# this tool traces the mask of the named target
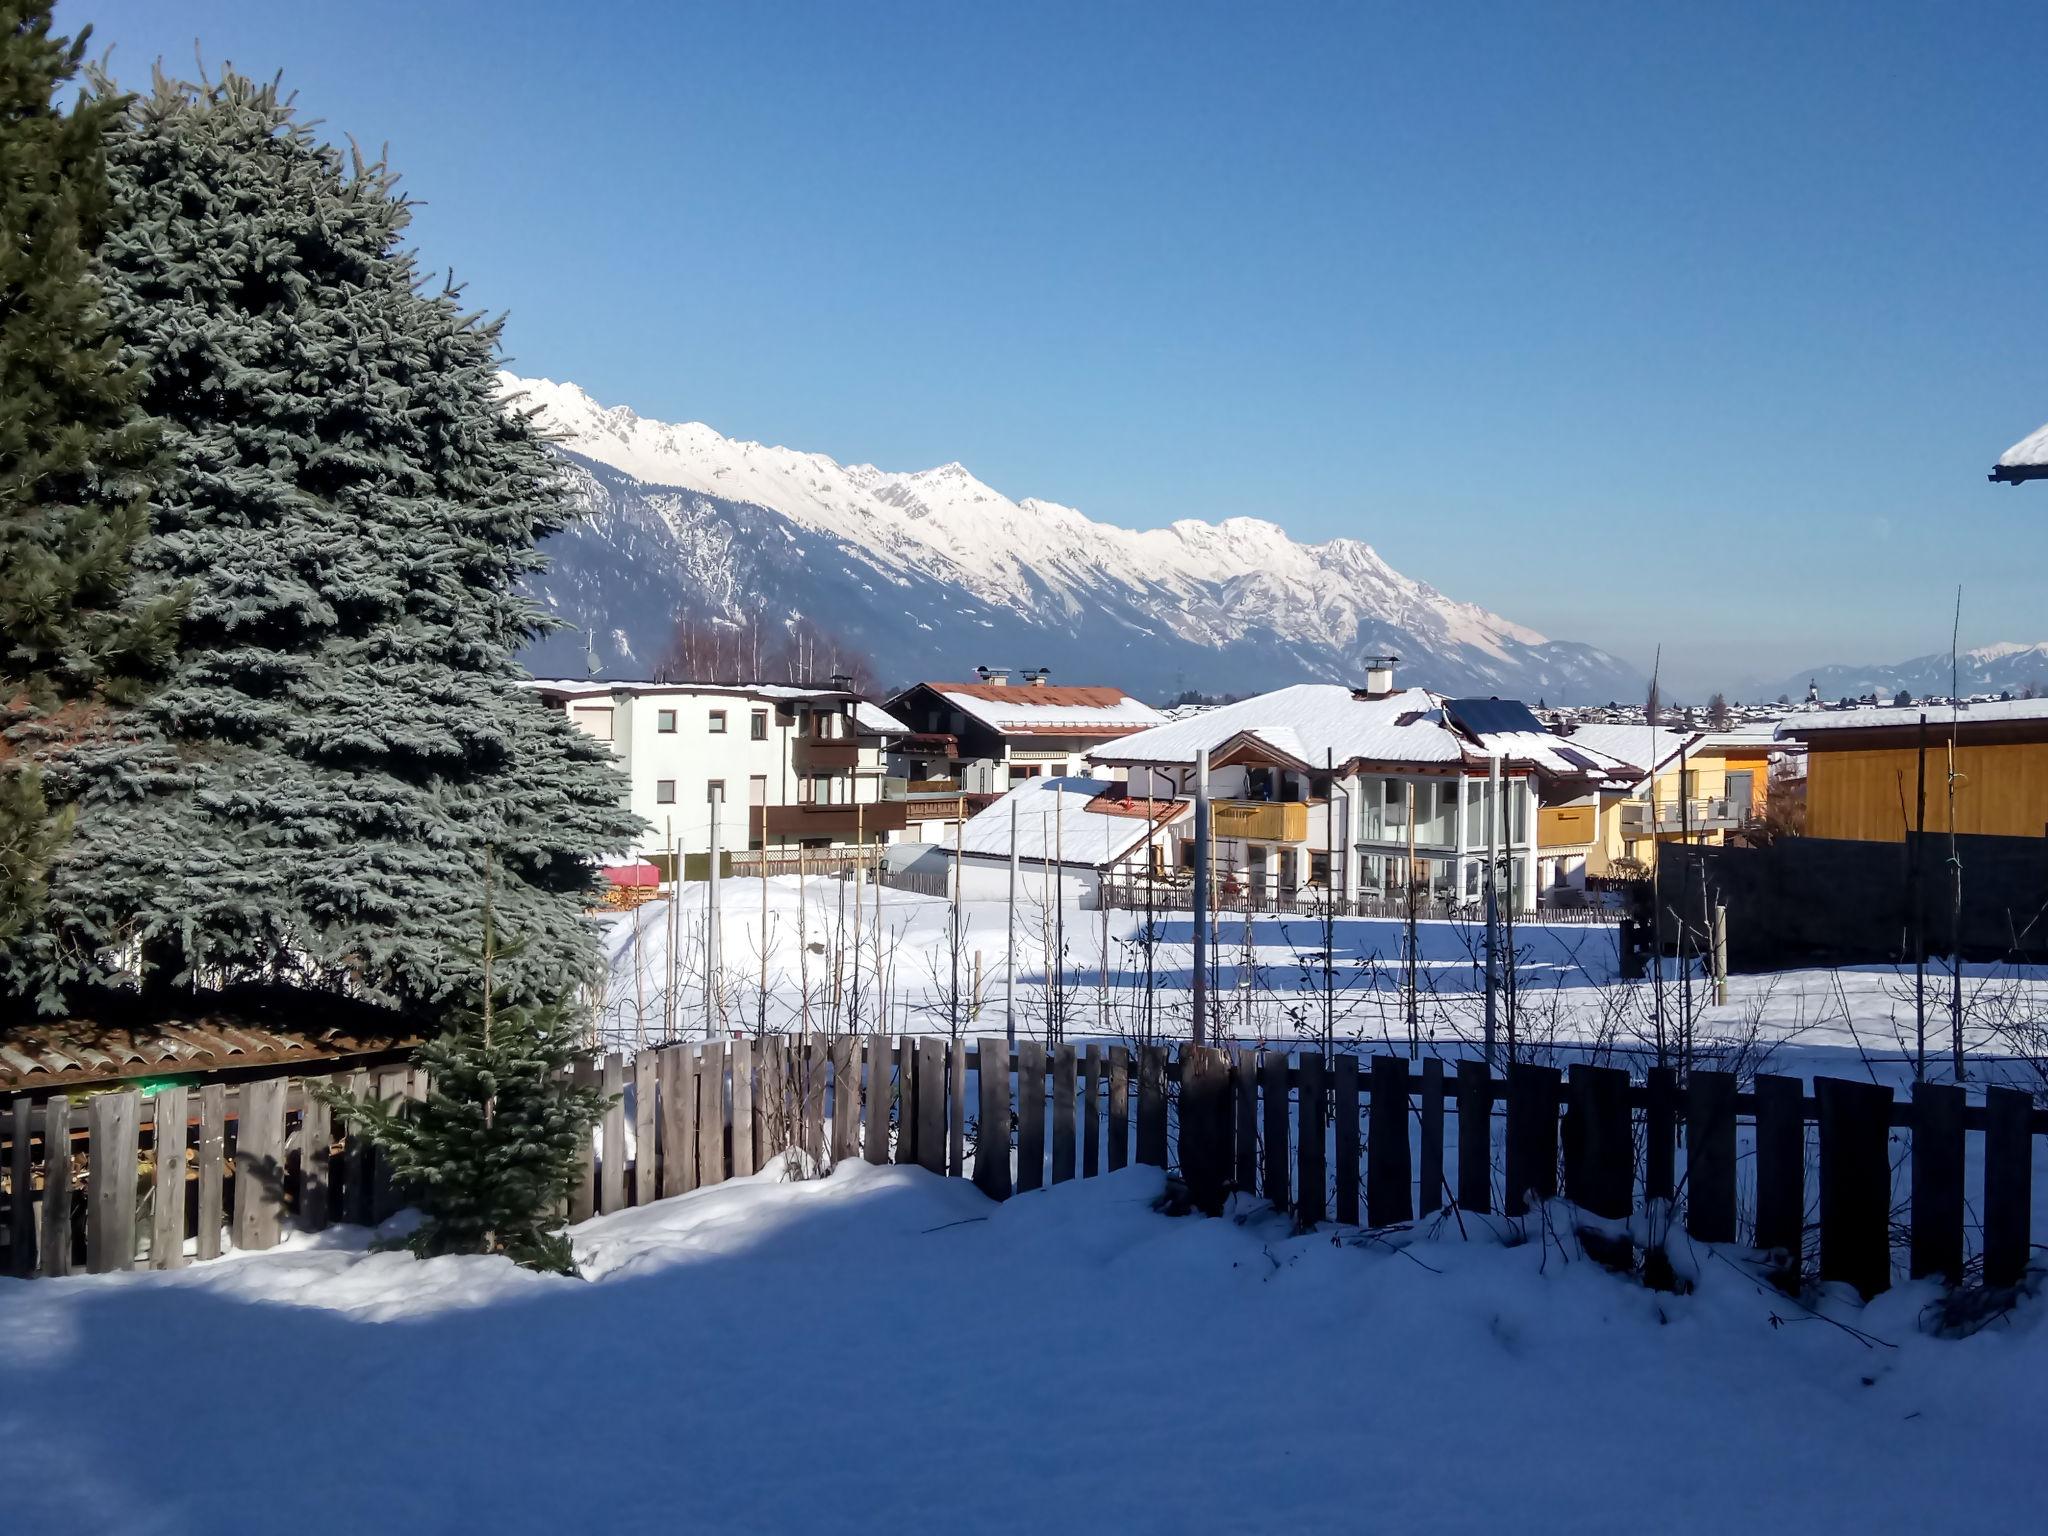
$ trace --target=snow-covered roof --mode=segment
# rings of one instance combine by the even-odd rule
[[[639,680],[547,679],[528,679],[526,685],[538,691],[573,698],[609,697],[616,694],[732,697],[760,699],[775,702],[853,703],[856,729],[863,733],[889,735],[908,734],[909,728],[884,708],[844,690],[766,683],[743,683],[663,682]]]
[[[857,731],[871,734],[900,735],[909,733],[908,726],[880,706],[866,700],[857,700],[854,710],[854,720]]]
[[[1646,773],[1652,773],[1674,760],[1682,748],[1691,748],[1699,742],[1701,733],[1679,731],[1645,725],[1587,723],[1578,726],[1561,739],[1566,745],[1588,747]]]
[[[1144,802],[1121,802],[1121,787],[1091,778],[1035,778],[1024,781],[963,824],[959,841],[963,854],[1009,858],[1014,814],[1018,858],[1043,863],[1057,856],[1066,864],[1100,868],[1114,862],[1144,842],[1149,830],[1191,814],[1189,801],[1160,801],[1153,804],[1153,819],[1148,821]]]
[[[1361,760],[1424,763],[1458,762],[1464,757],[1464,743],[1445,724],[1439,697],[1415,687],[1374,699],[1359,698],[1347,685],[1297,684],[1145,730],[1090,751],[1091,760],[1114,763],[1193,764],[1201,750],[1214,751],[1237,736],[1248,735],[1311,767]]]
[[[2048,425],[2044,425],[2005,451],[1997,461],[2001,467],[2025,467],[2048,466]]]
[[[1937,734],[1954,720],[1964,726],[2048,720],[2048,699],[2017,699],[1967,704],[1953,708],[1947,705],[1869,708],[1805,713],[1784,720],[1777,729],[1780,737],[1797,738],[1855,730],[1916,726],[1924,713],[1931,731]]]
[[[1123,734],[1163,723],[1165,715],[1114,687],[931,682],[922,684],[944,699],[949,706],[1001,733],[1041,732]]]

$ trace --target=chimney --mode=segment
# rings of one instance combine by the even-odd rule
[[[1036,687],[1045,686],[1051,669],[1044,667],[1023,669],[1022,675],[1026,684]]]
[[[998,686],[1008,685],[1009,669],[1000,667],[976,666],[976,674],[983,682]]]
[[[1394,693],[1394,667],[1400,658],[1391,654],[1365,657],[1365,687],[1361,690],[1356,690],[1358,696],[1367,700],[1385,699]]]

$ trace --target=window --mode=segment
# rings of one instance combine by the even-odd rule
[[[657,711],[657,732],[662,733],[675,733],[677,729],[677,712],[673,709],[662,709]]]
[[[576,706],[570,712],[571,721],[589,735],[598,740],[609,742],[614,739],[613,710],[609,707]]]
[[[656,803],[661,804],[675,804],[675,781],[671,779],[657,780],[656,787]]]
[[[764,710],[754,710],[751,715],[750,738],[756,741],[765,741],[768,736],[768,712]]]
[[[767,775],[752,775],[749,780],[749,805],[754,806],[765,806],[767,802]]]
[[[1310,884],[1326,891],[1330,885],[1330,854],[1326,851],[1310,853]]]
[[[707,781],[707,800],[714,804],[720,803],[724,800],[725,786],[725,781],[721,779]]]
[[[714,734],[725,734],[727,727],[727,713],[723,710],[712,710],[709,715],[709,733]]]

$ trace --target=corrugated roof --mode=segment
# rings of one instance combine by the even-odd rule
[[[928,687],[954,708],[997,731],[1033,734],[1118,735],[1160,724],[1167,717],[1115,687],[969,683],[928,683],[915,686]],[[892,703],[905,697],[899,693]]]
[[[202,1075],[268,1065],[303,1066],[417,1046],[423,1036],[394,1019],[391,1033],[345,1026],[290,1029],[274,1023],[258,1024],[232,1013],[146,1024],[109,1024],[87,1019],[36,1019],[9,1026],[0,1036],[0,1092],[33,1094],[103,1083],[168,1076]]]
[[[2048,721],[2048,699],[2018,699],[1981,702],[1953,707],[1945,705],[1871,708],[1836,711],[1816,711],[1789,717],[1778,725],[1778,737],[1793,738],[1861,729],[1916,727],[1924,713],[1931,733],[1938,734],[1954,720],[1962,726],[2038,721]]]

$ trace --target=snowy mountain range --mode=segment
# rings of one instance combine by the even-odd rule
[[[1826,701],[1875,693],[1888,699],[1903,689],[1916,697],[1949,695],[1951,686],[1951,658],[1945,651],[1889,665],[1831,665],[1811,669],[1760,691],[1768,698],[1782,693],[1796,700],[1803,697],[1811,681]],[[2029,687],[2048,691],[2048,643],[2001,642],[1959,652],[1954,670],[1962,696],[2010,692],[2016,696]]]
[[[1304,680],[1360,680],[1365,655],[1399,654],[1401,681],[1456,692],[1580,702],[1639,696],[1644,680],[1629,664],[1591,646],[1554,640],[1398,573],[1358,539],[1301,544],[1272,522],[1246,516],[1137,531],[1095,521],[1069,506],[1003,496],[956,463],[905,474],[725,437],[701,423],[669,424],[601,405],[574,384],[502,376],[507,396],[554,438],[593,515],[547,543],[552,568],[532,584],[539,601],[584,632],[551,635],[526,657],[536,673],[582,675],[588,634],[607,676],[646,675],[682,616],[740,625],[805,617],[872,654],[884,677],[900,680],[967,674],[976,664],[1051,667],[1056,681],[1113,683],[1157,699],[1190,687],[1213,693],[1254,691]]]

